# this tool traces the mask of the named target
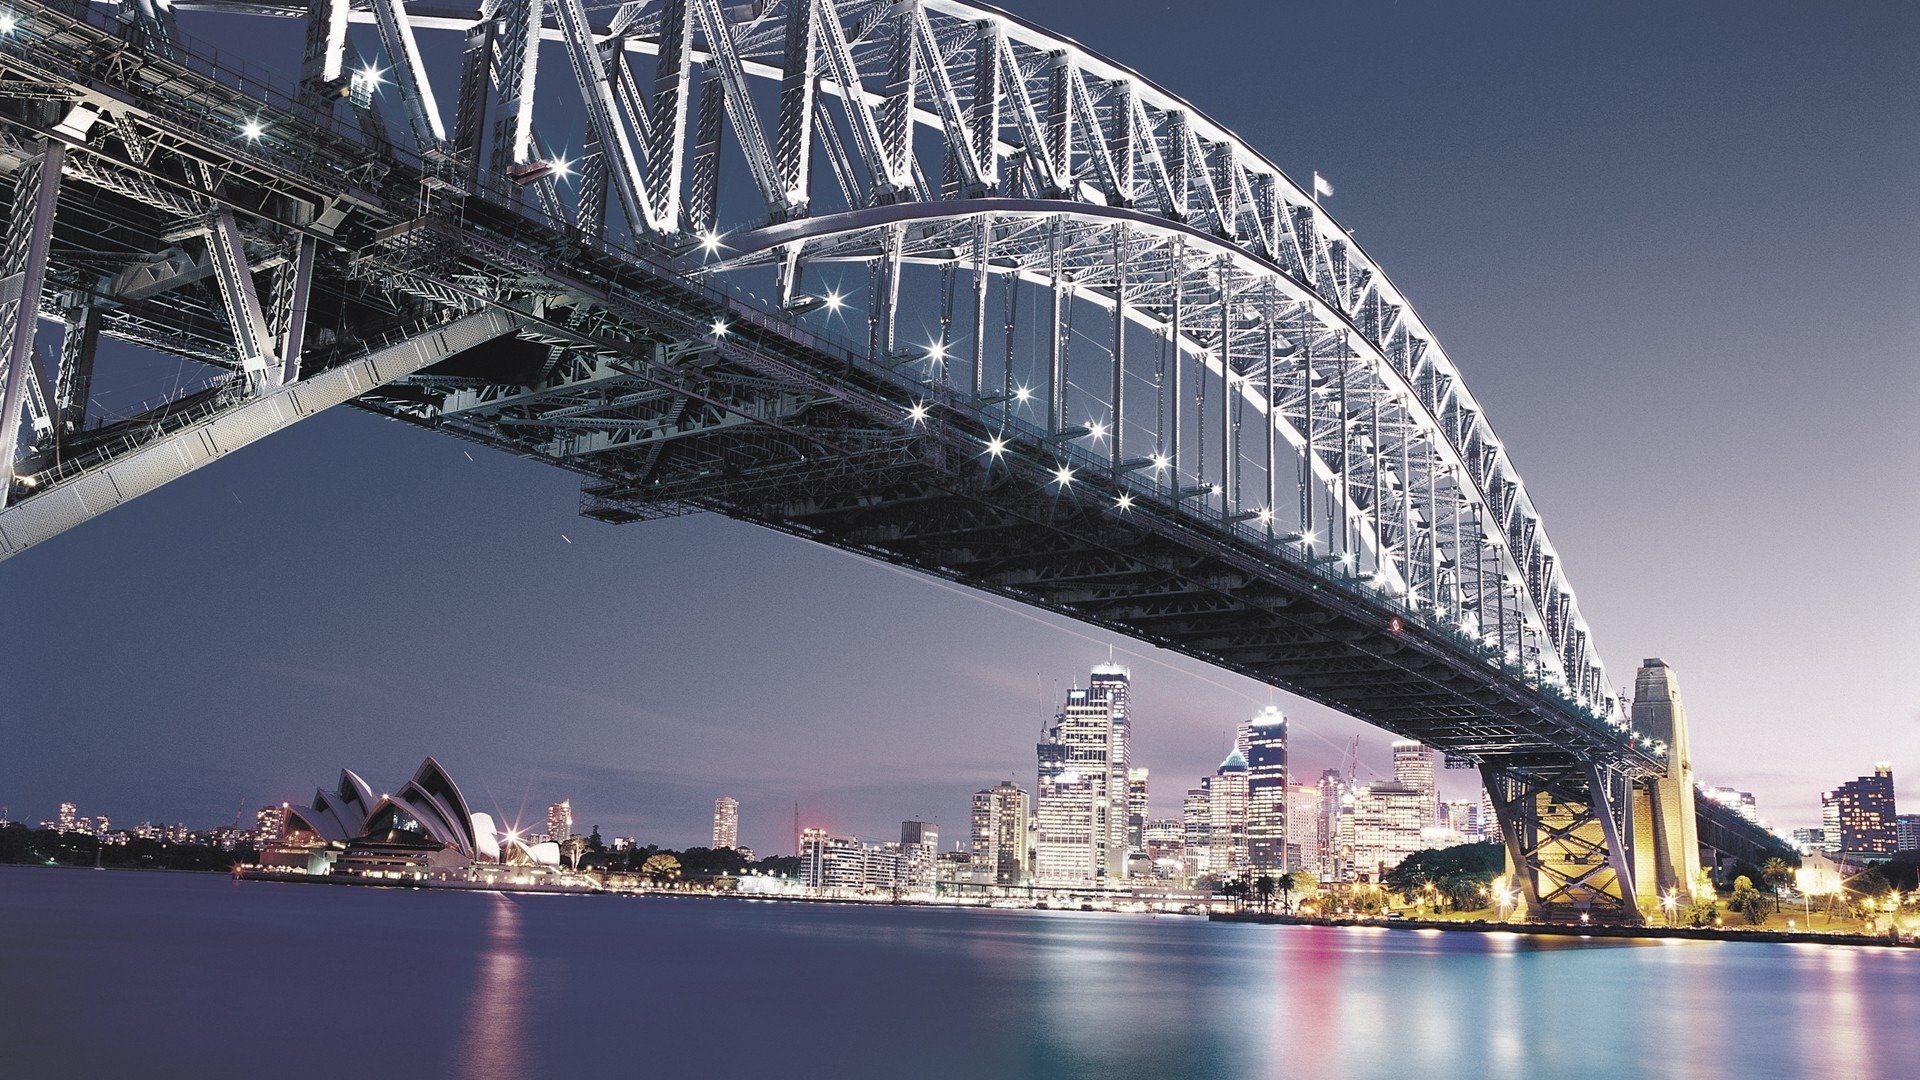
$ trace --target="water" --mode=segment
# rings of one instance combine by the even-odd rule
[[[621,898],[469,894],[230,881],[222,876],[0,867],[0,1077],[414,1078],[633,1077],[1467,1077],[1896,1077],[1920,1072],[1920,952],[1750,943],[1626,942],[1402,931],[1211,924],[1191,918]]]

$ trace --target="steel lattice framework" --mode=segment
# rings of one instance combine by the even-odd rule
[[[1384,273],[1309,195],[1242,139],[1143,77],[1005,12],[946,0],[661,0],[588,8],[579,0],[490,0],[479,12],[392,0],[204,1],[175,7],[251,16],[286,45],[287,84],[232,67],[179,32],[172,7],[31,0],[0,21],[0,160],[12,187],[0,267],[5,372],[0,464],[0,557],[7,556],[316,411],[343,402],[581,472],[584,514],[612,522],[712,509],[1060,611],[1251,674],[1482,765],[1536,909],[1634,918],[1628,786],[1664,770],[1664,749],[1629,730],[1554,546],[1509,457],[1459,372]],[[196,362],[211,374],[193,391],[129,416],[90,416],[88,389],[102,335]],[[39,323],[58,324],[58,347],[36,353]]]

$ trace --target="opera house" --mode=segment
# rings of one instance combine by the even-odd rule
[[[528,844],[514,833],[500,833],[490,815],[473,812],[456,784],[435,759],[428,757],[397,792],[374,797],[372,788],[352,770],[343,769],[333,790],[318,789],[310,806],[287,804],[281,842],[261,855],[261,868],[271,871],[378,878],[414,878],[492,877],[500,868],[523,867],[536,872],[560,867],[559,844],[550,841]]]

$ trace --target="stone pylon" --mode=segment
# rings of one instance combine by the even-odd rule
[[[1638,670],[1630,722],[1634,731],[1667,747],[1669,767],[1666,777],[1643,782],[1634,788],[1631,820],[1634,833],[1634,881],[1642,911],[1657,912],[1662,896],[1675,889],[1685,901],[1699,876],[1700,862],[1694,784],[1688,740],[1686,714],[1674,670],[1658,658],[1648,658]]]

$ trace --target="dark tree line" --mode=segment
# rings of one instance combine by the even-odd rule
[[[125,844],[101,844],[96,837],[79,833],[64,833],[50,829],[31,829],[16,823],[0,828],[0,864],[24,864],[78,866],[98,866],[117,869],[160,869],[210,871],[228,871],[238,861],[251,860],[255,854],[251,848],[228,849],[201,843],[177,843],[156,839],[131,839]]]

